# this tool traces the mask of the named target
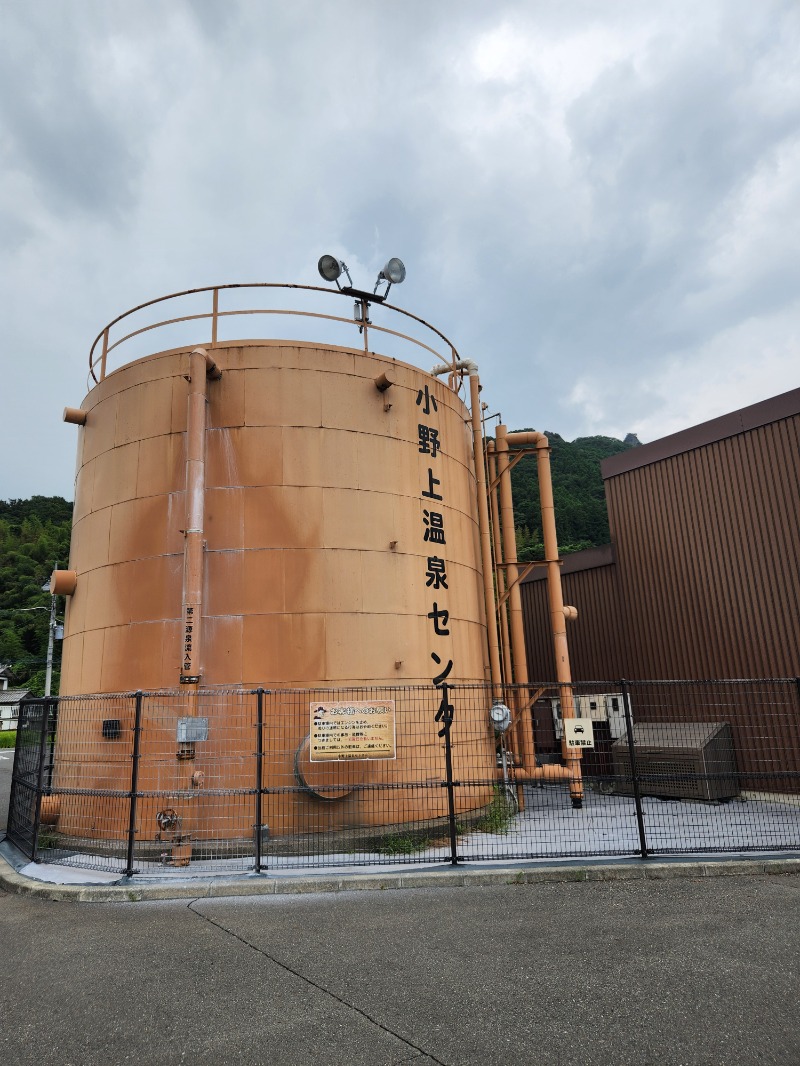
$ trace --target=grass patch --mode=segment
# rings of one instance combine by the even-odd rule
[[[38,841],[38,848],[43,850],[48,849],[53,849],[57,847],[59,843],[59,835],[55,830],[48,828],[43,828],[39,830]]]
[[[477,830],[488,833],[504,833],[517,814],[517,809],[505,793],[499,787],[495,785],[493,798],[482,816],[474,825]]]
[[[380,839],[376,850],[388,855],[399,854],[411,854],[415,852],[424,850],[430,846],[431,841],[428,835],[422,832],[407,832],[405,833],[388,834]]]
[[[0,748],[14,748],[16,744],[17,730],[2,730],[0,733]]]

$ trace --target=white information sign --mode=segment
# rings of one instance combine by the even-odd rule
[[[310,704],[310,758],[312,762],[353,760],[395,759],[396,755],[395,744],[395,707],[393,699],[374,701],[316,702]]]
[[[593,723],[591,719],[587,718],[568,719],[563,719],[565,741],[567,748],[594,748]]]

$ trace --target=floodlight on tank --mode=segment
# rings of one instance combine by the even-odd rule
[[[331,255],[326,254],[321,256],[318,262],[318,270],[323,279],[330,282],[336,282],[337,286],[341,288],[338,280],[342,273],[345,273],[351,286],[352,283],[347,266],[344,262]]]
[[[392,284],[398,284],[404,281],[406,274],[406,269],[403,263],[400,259],[395,257],[388,260],[381,272],[381,278],[388,281]]]
[[[406,269],[403,263],[399,258],[394,257],[389,259],[379,273],[375,286],[374,292],[376,292],[381,282],[387,282],[387,287],[383,295],[383,300],[387,297],[392,284],[398,284],[402,283],[406,276]]]

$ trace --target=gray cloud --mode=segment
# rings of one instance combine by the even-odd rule
[[[399,253],[410,267],[407,281],[392,297],[448,333],[461,351],[481,361],[488,400],[511,424],[555,428],[565,436],[635,431],[646,440],[794,385],[799,323],[797,247],[800,212],[800,10],[791,0],[681,2],[665,6],[632,3],[407,3],[394,9],[347,0],[336,5],[184,2],[119,5],[87,0],[7,6],[0,60],[0,140],[9,163],[0,178],[7,361],[12,414],[4,426],[4,452],[16,455],[0,476],[0,497],[46,492],[71,495],[73,436],[56,422],[62,405],[81,401],[88,346],[102,324],[132,304],[177,289],[224,281],[280,280],[316,283],[316,257],[328,249],[346,257],[359,283],[369,284],[387,256]]]

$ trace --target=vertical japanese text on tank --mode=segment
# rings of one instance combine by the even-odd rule
[[[437,477],[441,466],[439,456],[443,446],[438,423],[438,403],[427,385],[417,393],[416,404],[419,408],[417,432],[418,453],[428,457],[429,461],[423,479],[421,495],[426,504],[422,511],[423,525],[422,533],[426,554],[425,587],[430,590],[430,608],[428,612],[430,657],[438,669],[431,682],[438,688],[443,685],[453,668],[453,660],[448,658],[444,665],[438,638],[449,637],[451,632],[450,612],[448,607],[447,536],[444,512],[436,506],[445,502],[446,487],[443,483],[443,477]],[[444,716],[445,724],[449,725],[448,716]],[[439,713],[437,721],[443,717]]]

